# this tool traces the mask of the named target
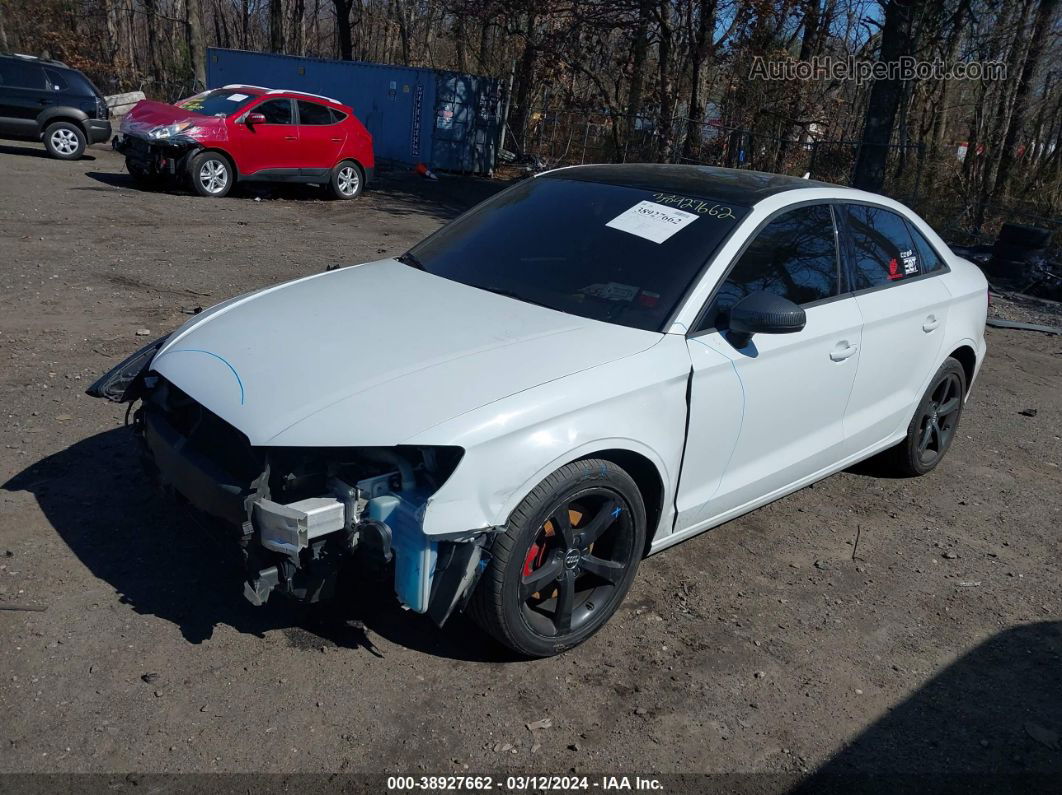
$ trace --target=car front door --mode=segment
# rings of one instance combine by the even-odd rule
[[[322,171],[330,169],[337,163],[340,151],[345,139],[345,129],[337,121],[328,107],[319,103],[307,100],[297,100],[300,149],[300,165],[305,169],[313,171]]]
[[[0,58],[0,132],[11,135],[22,136],[34,136],[39,132],[36,119],[41,112],[50,103],[50,95],[45,86],[43,69],[37,64],[17,58]]]
[[[844,291],[833,212],[829,204],[811,204],[784,211],[760,229],[744,249],[709,302],[705,315],[687,341],[692,363],[688,433],[678,497],[678,531],[690,530],[720,521],[765,498],[780,495],[787,487],[832,465],[847,455],[842,421],[860,362],[861,316],[853,298]],[[746,295],[761,291],[779,294],[804,307],[807,325],[797,333],[755,335],[746,345],[736,347],[727,331],[729,308]]]
[[[858,451],[877,445],[906,428],[926,386],[942,361],[942,346],[950,296],[943,279],[936,278],[945,267],[928,242],[897,213],[871,205],[849,204],[836,206],[841,223],[842,251],[848,261],[855,298],[863,319],[862,358],[845,421],[847,433]]]
[[[250,175],[265,171],[278,171],[277,176],[296,173],[299,166],[299,147],[298,128],[295,122],[294,103],[289,99],[270,99],[252,106],[231,125],[234,144],[232,153],[240,173]],[[264,122],[251,123],[250,116],[260,114],[266,118]]]

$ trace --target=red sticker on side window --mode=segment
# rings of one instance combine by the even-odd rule
[[[888,276],[889,280],[895,280],[903,278],[903,273],[899,272],[899,267],[896,258],[891,258],[888,265],[889,272]]]

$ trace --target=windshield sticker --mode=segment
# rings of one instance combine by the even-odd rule
[[[650,201],[641,201],[608,222],[606,226],[658,243],[663,243],[684,227],[702,216],[679,209],[669,209]]]
[[[580,292],[586,295],[612,301],[632,302],[639,291],[640,287],[611,282],[603,284],[599,283],[592,284],[580,289]]]
[[[657,203],[675,207],[702,215],[707,215],[721,220],[736,217],[730,207],[703,201],[703,200],[673,194],[655,193],[652,200]]]
[[[227,96],[227,100],[235,102],[239,102],[247,99],[248,95],[238,93]]]

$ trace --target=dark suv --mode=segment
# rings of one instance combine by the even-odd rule
[[[57,61],[21,55],[0,54],[0,136],[42,140],[49,154],[56,158],[70,160],[79,158],[88,144],[107,141],[111,135],[109,112],[104,98],[90,80],[77,70]]]

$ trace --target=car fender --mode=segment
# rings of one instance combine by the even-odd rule
[[[62,105],[50,106],[44,109],[38,114],[37,119],[38,128],[42,135],[46,126],[54,120],[64,120],[76,123],[87,133],[85,122],[89,119],[87,113],[75,107]]]
[[[640,455],[654,465],[663,487],[663,502],[658,526],[649,528],[649,533],[670,532],[673,513],[674,487],[678,478],[686,432],[686,392],[691,362],[683,339],[676,335],[663,335],[661,342],[644,351],[510,396],[448,421],[405,440],[403,444],[456,445],[466,452],[455,471],[427,502],[423,520],[424,533],[438,537],[458,537],[505,524],[512,511],[548,474],[573,461],[612,449]]]

